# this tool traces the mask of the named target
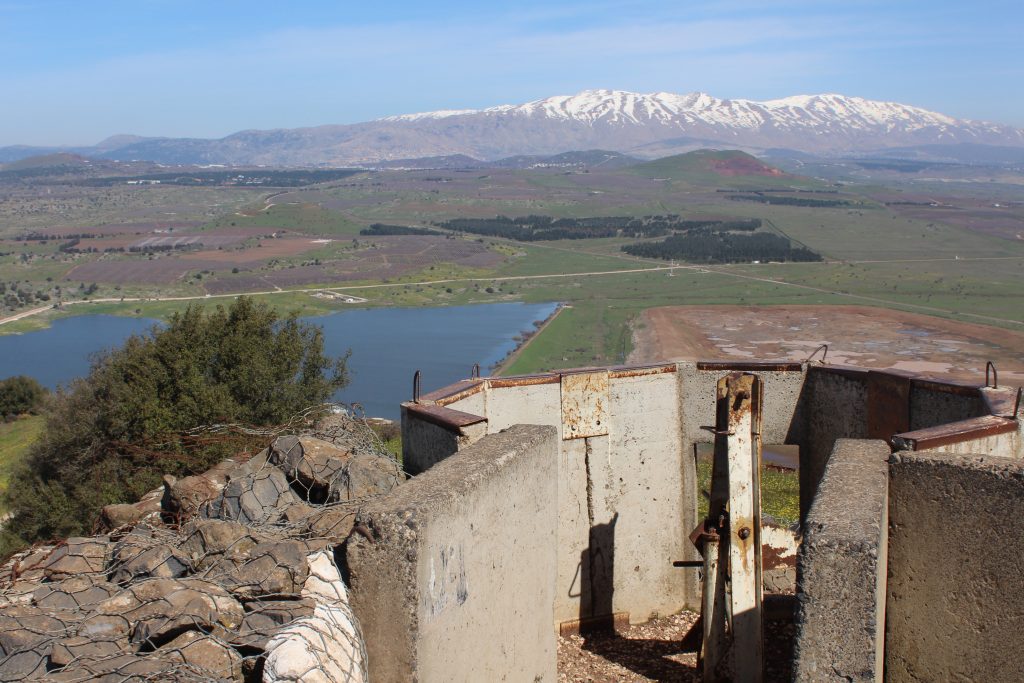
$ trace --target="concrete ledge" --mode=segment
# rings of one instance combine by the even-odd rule
[[[887,681],[1019,681],[1024,652],[1020,630],[1024,615],[1024,567],[1021,562],[1021,549],[1024,545],[1024,462],[993,456],[958,456],[943,453],[894,453],[890,470],[890,516],[886,654]]]
[[[360,618],[367,645],[370,681],[476,681],[493,680],[556,681],[556,646],[553,612],[556,570],[558,431],[550,426],[518,425],[503,432],[484,437],[383,497],[372,501],[360,512],[346,551],[353,609]]]
[[[882,679],[884,609],[886,561],[887,459],[891,451],[884,441],[841,439],[836,442],[804,526],[804,538],[798,561],[798,615],[793,681],[872,681]]]

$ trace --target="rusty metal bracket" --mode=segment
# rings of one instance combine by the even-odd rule
[[[416,370],[414,374],[413,383],[413,403],[419,403],[420,398],[421,380],[421,370]]]
[[[805,361],[805,362],[809,363],[815,356],[818,352],[824,350],[823,354],[820,361],[823,364],[827,362],[828,344],[822,344],[811,353]]]
[[[1012,413],[1012,418],[1017,418],[1021,402],[1022,397],[1022,393],[1024,393],[1024,388],[1018,387],[1015,400],[1014,407]]]
[[[996,369],[993,362],[987,360],[986,365],[985,387],[998,388],[998,377]],[[989,382],[990,372],[991,370],[992,383]]]
[[[471,379],[478,379],[480,376],[480,367],[479,363],[475,363],[472,367],[471,372]]]
[[[708,426],[700,426],[700,429],[710,432],[716,435],[726,436],[730,436],[735,433],[731,431],[725,431],[719,430],[714,426]]]

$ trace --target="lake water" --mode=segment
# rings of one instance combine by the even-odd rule
[[[325,350],[330,355],[341,355],[351,347],[350,385],[336,395],[336,400],[361,403],[367,415],[398,419],[400,402],[411,399],[413,372],[420,369],[424,393],[470,376],[472,365],[479,363],[483,375],[515,347],[514,335],[533,328],[533,321],[547,318],[557,304],[502,303],[452,307],[396,309],[356,309],[305,319],[324,328]],[[156,321],[112,316],[79,316],[54,321],[51,328],[19,335],[0,336],[0,378],[20,374],[32,376],[50,389],[88,373],[90,356],[98,351],[120,345],[128,336],[148,330]]]

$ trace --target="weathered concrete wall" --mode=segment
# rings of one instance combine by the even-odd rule
[[[734,364],[735,370],[728,368],[726,363],[704,363],[686,362],[677,364],[681,385],[683,439],[691,444],[713,442],[713,434],[700,427],[715,424],[716,388],[717,380],[733,371],[749,372],[759,376],[763,383],[763,409],[762,444],[799,444],[804,438],[804,409],[801,399],[805,377],[805,368],[798,364],[791,364],[788,370],[771,369],[773,364],[766,364],[762,367],[740,363]]]
[[[988,414],[985,402],[980,392],[973,388],[952,384],[917,380],[912,382],[910,396],[910,430],[916,430]]]
[[[804,440],[801,445],[799,470],[801,517],[806,518],[816,494],[835,441],[840,438],[864,438],[867,434],[867,373],[859,370],[838,370],[811,365],[807,373],[803,397]]]
[[[890,497],[889,574],[887,600],[886,677],[891,682],[955,680],[972,681],[1020,681],[1024,644],[1019,632],[1024,618],[1024,600],[1021,593],[1024,577],[1020,551],[1024,544],[1024,463],[1004,458],[903,452],[894,454],[890,472]]]
[[[794,681],[882,681],[884,642],[887,526],[888,446],[884,441],[840,439],[835,445],[804,526],[804,539],[798,557],[798,610],[794,670]]]
[[[401,425],[404,469],[411,474],[419,474],[459,450],[459,432],[455,429],[449,429],[427,421],[410,416],[407,408],[403,406]]]
[[[419,474],[461,449],[475,442],[489,432],[485,421],[474,416],[435,406],[419,406],[411,404],[403,404],[401,408],[402,412],[402,423],[403,467],[407,473],[414,475]]]
[[[559,429],[560,442],[558,451],[559,511],[557,590],[555,623],[628,611],[631,621],[645,621],[653,614],[668,614],[699,603],[695,573],[672,568],[672,561],[697,556],[685,536],[696,524],[695,474],[692,454],[683,448],[680,436],[679,389],[674,366],[668,365],[647,369],[626,369],[609,372],[605,420],[597,435],[570,439],[562,418],[562,375],[554,374],[528,378],[495,378],[488,381],[485,400],[487,428],[492,433],[515,424],[547,424]],[[463,411],[480,404],[479,394],[445,403],[447,408]]]
[[[388,494],[369,503],[359,514],[355,533],[348,542],[346,553],[353,609],[362,620],[371,680],[380,682],[513,680],[556,681],[556,648],[552,609],[555,597],[558,436],[552,427],[521,425],[485,437]]]

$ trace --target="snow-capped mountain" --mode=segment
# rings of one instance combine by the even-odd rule
[[[737,148],[752,151],[782,148],[823,155],[858,154],[898,147],[963,144],[1024,147],[1024,131],[1007,126],[959,119],[907,105],[832,94],[796,96],[765,101],[719,99],[704,93],[676,94],[664,92],[645,94],[613,90],[587,90],[577,94],[475,110],[448,110],[393,116],[365,123],[263,131],[243,131],[218,140],[115,137],[94,148],[76,148],[74,152],[119,159],[143,159],[168,163],[209,163],[342,166],[398,159],[460,155],[489,160],[518,155],[549,155],[574,150],[599,149],[618,151],[641,157],[656,157],[702,147]],[[12,154],[27,156],[21,148],[0,149],[0,161]]]
[[[515,127],[526,121],[538,126],[562,124],[586,139],[588,128],[603,136],[626,141],[626,146],[604,143],[602,147],[638,153],[638,148],[627,146],[638,138],[659,141],[668,136],[693,138],[697,141],[717,141],[756,148],[785,147],[808,152],[843,152],[917,144],[972,143],[1024,146],[1024,131],[991,123],[963,120],[908,105],[833,94],[796,96],[759,102],[745,99],[723,100],[704,93],[676,94],[664,92],[645,94],[612,90],[590,90],[569,96],[557,96],[517,105],[503,105],[480,110],[437,111],[383,118],[380,123],[420,125],[437,124],[467,128],[487,121],[496,127]]]

